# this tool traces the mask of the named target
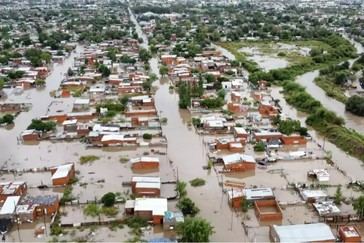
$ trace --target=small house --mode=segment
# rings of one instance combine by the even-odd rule
[[[7,197],[12,196],[24,196],[27,192],[27,184],[23,181],[14,181],[12,182],[0,182],[0,201],[2,201],[6,200]]]
[[[242,127],[234,127],[233,129],[234,137],[241,139],[245,141],[249,140],[248,139],[249,133]]]
[[[30,206],[34,205],[35,207],[35,216],[36,218],[41,217],[45,215],[50,216],[54,215],[58,210],[59,208],[59,199],[57,195],[39,195],[37,196],[28,196],[24,198],[21,202],[22,205],[30,205]]]
[[[125,210],[135,216],[141,217],[145,219],[153,222],[153,224],[163,224],[163,222],[164,216],[166,211],[168,211],[168,206],[167,199],[163,198],[137,198],[134,200],[129,200],[127,201],[125,206]]]
[[[131,164],[133,170],[154,169],[158,169],[159,167],[159,162],[160,164],[159,158],[153,157],[137,157],[139,158],[134,158],[130,160]]]
[[[71,120],[67,120],[63,121],[62,125],[64,130],[64,132],[73,133],[71,132],[76,132],[77,130],[77,119],[73,119]]]
[[[321,217],[322,216],[331,216],[340,214],[341,211],[340,210],[334,203],[333,201],[321,201],[313,203],[313,205],[315,209]]]
[[[274,117],[278,115],[279,113],[278,109],[274,106],[266,102],[262,102],[259,106],[258,110],[260,114],[264,117]]]
[[[125,135],[121,134],[105,134],[107,135],[103,135],[101,139],[101,144],[104,146],[115,146],[132,145],[136,145],[137,143],[137,138],[135,137],[126,137]]]
[[[160,197],[161,183],[160,177],[132,177],[131,185],[133,194],[134,194],[139,197],[147,196],[148,197]]]
[[[307,144],[307,140],[302,136],[298,134],[293,134],[291,135],[282,135],[281,140],[284,145],[303,145]]]
[[[24,142],[31,142],[40,140],[40,132],[33,129],[29,130],[26,130],[21,133],[21,137]]]
[[[16,208],[17,204],[18,205],[20,198],[20,196],[8,196],[5,201],[0,210],[0,218],[12,218],[15,212]]]
[[[52,184],[55,186],[64,186],[70,183],[71,180],[74,179],[75,175],[75,171],[74,164],[72,163],[70,164],[69,164],[58,166],[51,168],[50,169],[52,176]]]
[[[223,162],[224,166],[224,170],[232,172],[238,172],[251,170],[255,170],[256,164],[256,162],[253,156],[242,154],[237,153],[233,154],[224,156],[220,159]]]
[[[319,201],[324,201],[326,200],[328,196],[324,191],[320,190],[312,190],[304,189],[300,191],[300,194],[303,199],[304,200],[309,203],[313,203]]]
[[[361,242],[361,237],[360,233],[356,227],[354,226],[340,226],[338,232],[339,235],[342,242]]]
[[[260,222],[261,221],[278,221],[283,219],[283,215],[282,210],[279,205],[277,201],[275,199],[272,199],[268,200],[259,200],[254,202],[254,206],[256,215]]]
[[[90,99],[83,99],[79,98],[75,100],[73,104],[73,110],[76,111],[81,111],[88,110],[90,107]]]

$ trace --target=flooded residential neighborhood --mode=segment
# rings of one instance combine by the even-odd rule
[[[364,3],[360,1],[268,1],[213,1],[152,1],[38,0],[0,1],[0,204],[0,232],[3,242],[259,242],[361,242],[364,231],[364,166],[364,121],[363,72],[364,64],[362,22]]]

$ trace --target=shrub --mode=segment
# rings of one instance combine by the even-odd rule
[[[257,142],[254,146],[254,151],[257,152],[261,152],[265,151],[265,146],[264,142],[261,141]]]
[[[80,164],[85,164],[91,162],[93,162],[100,159],[100,157],[92,155],[87,155],[85,156],[81,156],[79,160],[80,162]]]
[[[117,215],[119,211],[118,208],[114,207],[102,207],[101,211],[103,211],[101,212],[107,216],[112,217]]]
[[[85,215],[93,217],[96,217],[100,215],[101,211],[100,207],[95,203],[91,203],[93,204],[88,204],[84,209],[83,211]]]
[[[181,198],[187,195],[187,193],[186,189],[187,185],[185,182],[181,181],[177,181],[176,187],[176,191],[178,192],[180,198]]]
[[[14,118],[14,116],[10,114],[8,114],[4,115],[1,119],[0,117],[0,124],[6,124],[10,125],[8,124],[13,124]]]
[[[181,198],[179,202],[178,202],[176,206],[182,211],[183,215],[189,215],[193,217],[194,216],[200,211],[199,209],[191,199],[186,197],[182,197],[184,198]]]
[[[43,121],[37,119],[33,119],[31,123],[28,127],[27,129],[36,129],[34,130],[45,132],[50,131],[55,129],[56,125],[56,123],[51,121],[47,122],[43,122]]]
[[[143,139],[149,140],[152,139],[152,134],[146,133],[143,134]]]
[[[205,180],[201,178],[196,178],[190,181],[191,186],[196,187],[205,185]]]

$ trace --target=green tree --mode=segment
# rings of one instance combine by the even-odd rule
[[[178,234],[182,237],[181,242],[207,242],[209,241],[209,237],[213,234],[213,227],[206,220],[199,218],[193,218],[187,217],[184,222],[178,224],[176,229]]]
[[[43,121],[37,119],[33,119],[31,123],[28,127],[27,129],[34,129],[38,131],[42,131],[45,132],[50,131],[55,129],[56,125],[57,124],[51,121],[47,122],[43,122]]]
[[[38,86],[44,86],[46,83],[44,79],[39,79],[39,78],[35,80],[35,84]]]
[[[341,186],[340,186],[338,187],[337,187],[334,198],[334,203],[338,205],[340,205],[342,200],[343,200],[343,194],[342,196]]]
[[[187,188],[187,183],[182,181],[178,181],[176,185],[176,190],[178,193],[180,198],[185,197],[187,195],[186,186]]]
[[[160,74],[160,75],[164,76],[168,74],[168,67],[164,65],[162,65],[159,70]]]
[[[184,198],[181,198],[179,202],[178,202],[176,206],[180,209],[185,216],[188,215],[193,217],[194,216],[200,211],[199,209],[191,199],[187,197],[182,197]]]
[[[102,77],[108,77],[111,73],[110,69],[106,66],[106,65],[103,64],[99,65],[98,70],[102,75]]]
[[[360,196],[360,197],[356,199],[353,203],[353,207],[355,211],[356,210],[357,213],[360,218],[363,218],[364,214],[364,196]]]
[[[265,146],[264,142],[261,141],[257,142],[254,146],[254,151],[257,152],[261,152],[265,151]]]
[[[184,83],[180,83],[178,88],[179,98],[179,107],[183,109],[185,109],[191,105],[191,98],[190,89],[188,85]]]
[[[116,200],[116,196],[115,193],[109,192],[105,194],[104,194],[102,198],[101,197],[101,201],[105,207],[110,207],[114,205]]]
[[[349,98],[346,103],[346,110],[352,113],[360,116],[364,116],[364,97],[358,96],[359,95],[354,95]]]
[[[142,47],[139,51],[139,59],[144,62],[148,62],[151,57],[152,57],[150,52],[147,50],[143,48]]]
[[[0,124],[5,124],[3,123],[8,124],[13,124],[14,120],[14,116],[10,114],[8,114],[4,115],[1,119],[0,117]]]

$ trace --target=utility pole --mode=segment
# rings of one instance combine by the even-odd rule
[[[233,196],[234,191],[232,187],[231,190],[231,194],[232,192],[231,201],[231,207],[232,205],[231,214],[231,225],[230,229],[232,232],[233,226],[233,209],[234,211],[233,202],[234,194]]]
[[[43,218],[45,230],[45,235],[48,236],[47,232],[46,221],[46,217],[47,209],[45,208],[43,208]]]

